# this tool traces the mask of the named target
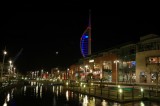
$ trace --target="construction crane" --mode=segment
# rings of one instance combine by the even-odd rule
[[[23,48],[21,48],[21,49],[13,59],[13,63],[15,63],[15,62],[18,58],[22,52],[23,50]]]

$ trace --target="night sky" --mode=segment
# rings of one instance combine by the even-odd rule
[[[80,50],[80,38],[84,31],[88,25],[88,21],[89,9],[91,9],[91,15],[92,37],[92,53],[93,53],[124,43],[131,41],[135,41],[139,40],[139,37],[144,35],[153,33],[155,34],[159,34],[160,27],[160,23],[158,15],[155,16],[154,13],[150,14],[142,14],[138,14],[130,12],[118,10],[108,10],[111,8],[103,8],[103,9],[84,6],[78,3],[74,5],[67,3],[69,4],[61,4],[62,8],[55,8],[56,5],[49,5],[28,4],[18,5],[5,5],[5,8],[10,8],[1,13],[1,29],[0,48],[2,52],[5,47],[8,52],[5,61],[6,63],[10,59],[15,59],[14,63],[18,70],[22,72],[31,71],[42,69],[49,70],[54,67],[60,66],[64,67],[68,67],[72,64],[76,63],[82,56]],[[2,62],[3,53],[0,56]],[[20,53],[21,49],[23,51]]]

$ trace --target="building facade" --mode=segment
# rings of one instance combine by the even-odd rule
[[[74,79],[78,79],[83,81],[94,80],[98,80],[102,79],[108,82],[137,83],[154,83],[159,82],[160,72],[160,38],[158,35],[151,34],[139,38],[141,40],[135,43],[128,43],[114,47],[111,49],[104,50],[103,52],[96,53],[80,59],[78,63],[73,64],[70,68],[71,72],[72,73],[70,78]]]
[[[140,38],[140,42],[137,43],[136,61],[136,82],[139,83],[154,83],[158,82],[155,80],[159,80],[160,66],[160,37],[157,35],[150,34],[150,35],[145,36]]]

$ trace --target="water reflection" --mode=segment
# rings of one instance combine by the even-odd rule
[[[114,103],[113,106],[122,106],[118,103]]]
[[[7,106],[7,102],[5,101],[3,105],[3,106]]]
[[[42,98],[42,86],[40,86],[40,98]]]
[[[3,106],[7,106],[7,102],[11,101],[10,100],[10,93],[8,92],[4,102]]]
[[[11,101],[10,100],[10,93],[8,93],[7,96],[7,102]]]
[[[10,97],[12,100],[13,96],[14,88],[13,90],[12,88],[11,93],[11,97]]]
[[[145,106],[143,102],[142,103],[141,101],[140,106]]]
[[[39,85],[38,84],[38,82],[30,81],[32,82],[29,82],[31,86]]]
[[[31,80],[31,86],[33,86],[34,81],[33,83]]]
[[[102,106],[107,106],[107,103],[104,99],[102,102]]]
[[[53,94],[55,91],[55,86],[53,86]]]
[[[89,101],[88,105],[86,106],[95,106],[95,101]]]
[[[58,86],[60,87],[60,93],[62,93],[62,86]]]
[[[69,93],[67,89],[66,94],[66,100],[69,101],[69,94],[67,93]]]
[[[88,102],[88,96],[86,94],[83,99],[83,106],[87,106]]]
[[[53,106],[56,106],[56,97],[54,95],[53,100]]]
[[[24,96],[26,93],[26,86],[24,86],[24,91],[23,89],[24,92]]]
[[[53,93],[57,95],[55,96],[59,96],[63,91],[63,90],[62,86],[53,86],[52,89]]]
[[[59,87],[56,87],[56,93],[58,97],[59,91]]]
[[[80,94],[79,97],[79,102],[82,103],[82,106],[96,106],[96,101],[95,97],[89,97],[86,95],[84,95]],[[102,106],[103,106],[103,105],[102,104]],[[105,106],[105,105],[104,104],[104,106]]]
[[[36,85],[36,82],[33,82],[33,85]]]
[[[36,86],[24,86],[21,88],[13,89],[5,93],[4,98],[2,103],[1,106],[17,106],[12,104],[19,104],[19,106],[158,106],[158,103],[154,102],[145,101],[137,102],[126,103],[122,104],[114,102],[109,101],[104,99],[101,99],[94,97],[78,93],[77,93],[67,90],[64,89],[63,86],[55,86],[51,85],[47,86],[37,83]],[[18,96],[14,96],[17,95],[19,95]],[[19,98],[17,99],[16,97],[17,97]],[[42,97],[43,95],[43,99]],[[31,102],[28,102],[29,101]]]
[[[144,101],[136,102],[132,102],[120,104],[120,103],[108,101],[103,99],[102,100],[94,97],[86,96],[88,95],[79,94],[79,100],[78,98],[79,102],[83,105],[81,106],[159,106],[157,102]],[[74,96],[74,92],[68,91],[66,91],[66,97],[67,101],[73,100],[73,98],[70,94],[69,96],[69,92],[73,93]],[[67,99],[70,98],[72,99]]]
[[[37,84],[36,89],[36,97],[38,97],[38,88],[39,88]]]

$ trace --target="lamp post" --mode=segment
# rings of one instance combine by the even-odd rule
[[[116,86],[117,84],[117,69],[118,69],[117,65],[119,62],[119,60],[115,60],[114,62],[116,65]]]
[[[3,78],[3,74],[4,64],[5,56],[7,53],[4,49],[3,54],[3,60],[2,65],[1,76],[1,80],[3,80],[3,79],[2,76]]]
[[[68,67],[67,70],[66,78],[69,80],[69,73],[70,69]]]
[[[16,68],[14,66],[14,70],[13,74],[15,74],[15,70]]]
[[[86,75],[88,67],[88,65],[85,65],[85,79],[88,83]]]
[[[11,60],[9,61],[10,65],[9,76],[11,74],[12,70],[12,61]]]
[[[14,78],[16,75],[16,71],[15,73],[16,68],[14,66],[13,70],[14,69],[13,74]]]

